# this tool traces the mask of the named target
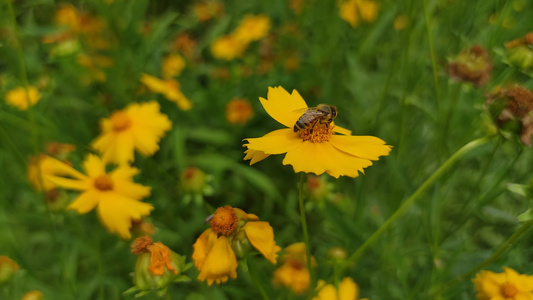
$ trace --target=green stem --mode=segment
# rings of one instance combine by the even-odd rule
[[[442,287],[438,289],[431,292],[431,294],[439,294],[464,280],[469,278],[473,276],[477,272],[494,261],[498,258],[505,252],[533,225],[533,220],[531,220],[526,222],[510,237],[499,247],[497,251],[492,254],[489,258],[479,264],[471,270],[456,278],[451,280]]]
[[[305,174],[302,171],[299,184],[299,202],[300,216],[302,228],[304,236],[304,241],[306,249],[306,256],[307,268],[309,272],[311,280],[311,286],[314,286],[315,279],[314,278],[314,273],[312,269],[311,262],[311,255],[308,232],[307,225],[305,214],[305,209],[303,199],[303,190]],[[310,289],[310,293],[313,293],[312,289]]]
[[[430,18],[426,5],[426,1],[428,0],[423,0],[422,2],[426,26],[428,42],[430,53],[432,65],[433,74],[434,88],[435,95],[437,102],[437,112],[440,113],[441,106],[440,95],[438,84],[437,70],[437,66],[433,43],[431,36],[430,20],[428,19]]]
[[[248,268],[248,272],[250,275],[252,279],[252,280],[259,291],[263,299],[264,300],[269,300],[269,298],[260,281],[256,274],[251,265],[247,260],[246,263],[246,264]]]
[[[390,226],[393,222],[406,212],[426,191],[431,186],[458,160],[470,152],[487,143],[490,139],[490,137],[483,137],[470,142],[461,148],[456,152],[433,173],[409,198],[384,222],[345,262],[343,270],[347,268],[350,263],[356,263],[369,246],[373,244]]]

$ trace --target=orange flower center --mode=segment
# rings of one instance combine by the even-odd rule
[[[228,206],[221,207],[216,210],[213,216],[210,221],[211,227],[215,233],[220,234],[227,236],[231,235],[234,232],[238,225],[238,219],[237,215],[235,211],[232,207],[227,205]]]
[[[310,141],[316,143],[327,142],[333,133],[334,126],[330,124],[322,124],[319,122],[312,127],[310,126],[302,130],[297,132],[297,135],[304,141]]]
[[[110,118],[112,125],[113,131],[118,132],[128,129],[131,125],[131,120],[127,113],[123,111],[117,111],[112,114]]]
[[[148,236],[143,236],[138,238],[132,243],[131,248],[131,250],[133,253],[138,255],[147,250],[148,247],[153,244],[153,240]]]
[[[299,270],[305,269],[306,267],[302,261],[293,259],[295,260],[290,260],[288,263],[292,269]]]
[[[102,191],[108,191],[113,189],[113,182],[109,175],[103,175],[99,177],[97,177],[94,181],[94,187],[99,190]]]
[[[501,293],[503,297],[508,298],[514,297],[518,292],[517,288],[512,283],[506,282],[501,287]]]

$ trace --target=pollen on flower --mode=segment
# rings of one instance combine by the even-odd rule
[[[142,253],[143,252],[147,251],[148,246],[152,245],[153,241],[151,237],[147,236],[143,236],[138,238],[132,243],[131,248],[132,253],[137,254],[137,255]]]
[[[112,125],[112,127],[115,132],[119,132],[129,128],[131,124],[131,120],[129,116],[123,111],[117,111],[112,114],[110,118]]]
[[[316,143],[327,142],[333,133],[334,126],[330,124],[322,124],[318,123],[313,127],[309,127],[297,132],[297,135],[304,141],[310,141]]]
[[[238,219],[237,214],[234,209],[230,206],[226,205],[226,206],[218,208],[215,212],[210,222],[211,227],[215,233],[220,234],[227,236],[231,235],[234,232],[238,225]]]
[[[108,191],[113,189],[113,182],[109,175],[103,175],[98,177],[94,180],[94,187],[99,190],[102,191]]]
[[[518,291],[515,285],[511,283],[507,282],[501,286],[501,294],[506,298],[510,298],[515,296],[518,292]]]

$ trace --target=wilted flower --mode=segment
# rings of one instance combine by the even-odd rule
[[[42,292],[37,290],[33,291],[30,291],[24,294],[21,300],[44,300],[44,296]]]
[[[505,44],[507,60],[508,63],[516,67],[522,71],[531,75],[533,75],[532,70],[533,72],[533,32],[530,32],[522,38],[511,41]]]
[[[162,72],[163,78],[168,79],[169,79],[175,76],[179,76],[183,70],[185,68],[186,64],[185,60],[178,54],[170,54],[163,59],[162,68]]]
[[[296,294],[302,294],[309,289],[310,281],[310,274],[307,268],[305,244],[300,242],[292,244],[284,249],[284,253],[281,258],[282,265],[274,271],[273,278],[274,283],[278,285],[282,285],[292,290]],[[315,262],[313,257],[311,257],[313,267]]]
[[[196,40],[192,38],[189,34],[185,33],[182,33],[176,37],[172,44],[172,46],[173,50],[181,53],[186,57],[190,59],[194,56],[194,54],[196,46]]]
[[[193,5],[193,11],[195,15],[200,22],[205,22],[212,18],[222,15],[224,12],[224,7],[223,3],[215,0],[207,0],[205,1],[198,2]]]
[[[476,45],[460,52],[449,64],[447,70],[451,77],[464,81],[474,83],[477,87],[486,84],[490,78],[492,67],[488,53],[480,46]]]
[[[228,60],[228,61],[242,56],[248,45],[239,40],[232,35],[225,35],[215,40],[211,46],[211,52],[214,57],[220,59]]]
[[[504,267],[504,273],[496,273],[484,270],[477,274],[475,278],[471,280],[473,281],[477,293],[475,297],[479,300],[488,300],[499,299],[512,300],[533,299],[533,276],[520,274],[511,268]]]
[[[352,278],[346,277],[339,283],[338,289],[331,284],[327,284],[323,280],[319,280],[317,288],[318,292],[317,296],[312,299],[315,300],[357,300],[359,296],[359,288]]]
[[[192,108],[192,104],[188,98],[183,94],[180,88],[179,82],[173,79],[163,80],[153,76],[143,73],[140,79],[142,83],[143,83],[147,86],[149,90],[155,93],[159,93],[169,100],[177,104],[178,107],[183,110],[188,110]]]
[[[325,172],[334,177],[344,176],[357,177],[359,172],[365,168],[372,165],[372,160],[378,160],[379,156],[388,155],[391,149],[385,142],[374,136],[350,136],[351,132],[334,124],[322,123],[317,119],[312,127],[308,126],[301,130],[294,131],[296,123],[308,107],[303,99],[295,89],[291,95],[283,87],[270,88],[268,92],[268,99],[260,98],[263,107],[271,117],[288,128],[273,131],[260,138],[249,138],[245,139],[248,143],[242,146],[247,147],[245,160],[251,160],[250,164],[256,163],[271,155],[286,153],[283,163],[285,165],[292,165],[295,172],[314,173],[319,176]],[[335,132],[343,135],[336,135]]]
[[[372,22],[376,19],[378,11],[378,5],[376,2],[369,0],[347,0],[342,2],[340,8],[340,14],[341,18],[347,22],[353,27],[357,27],[361,20],[365,22]]]
[[[226,120],[231,124],[238,124],[242,125],[246,124],[253,115],[253,109],[249,101],[245,99],[241,98],[234,98],[230,100],[226,106]]]
[[[20,269],[17,263],[8,257],[6,256],[0,256],[0,284],[6,282],[10,280],[14,274],[16,272]]]
[[[269,16],[262,14],[264,15],[246,15],[241,21],[239,25],[232,34],[233,37],[242,43],[247,44],[259,40],[264,37],[267,36],[271,26]]]
[[[27,110],[31,106],[35,105],[41,98],[41,96],[36,87],[32,86],[28,86],[27,88],[20,86],[10,90],[6,93],[5,98],[6,103],[20,110]]]
[[[243,257],[250,251],[252,246],[260,252],[266,259],[275,264],[277,260],[277,254],[281,249],[274,241],[273,229],[268,222],[260,221],[256,215],[246,213],[240,209],[227,206],[217,209],[210,219],[211,228],[204,231],[197,240],[193,246],[194,250],[192,257],[196,266],[200,272],[198,279],[201,281],[207,280],[208,285],[212,285],[213,281],[218,284],[226,282],[230,278],[236,278],[237,274],[236,270],[238,265],[236,257]]]
[[[127,239],[131,238],[130,230],[133,220],[139,220],[148,215],[153,208],[151,204],[141,202],[140,200],[150,195],[150,188],[133,182],[132,178],[139,172],[139,170],[124,164],[118,167],[110,173],[106,173],[106,167],[103,161],[95,155],[89,154],[83,164],[85,171],[87,175],[82,174],[66,164],[58,161],[57,165],[61,170],[65,174],[73,178],[68,178],[56,176],[45,176],[43,180],[47,180],[60,187],[80,191],[81,193],[68,207],[68,209],[76,210],[79,214],[84,214],[96,208],[99,217],[101,221],[111,233],[116,233],[123,238]]]
[[[166,131],[170,130],[172,123],[165,114],[160,113],[160,107],[156,100],[144,103],[131,103],[125,109],[116,111],[108,118],[100,120],[101,134],[91,144],[93,148],[101,152],[104,162],[114,162],[120,164],[124,164],[134,161],[134,150],[138,150],[142,155],[149,156],[154,154],[159,148],[158,144],[160,140],[164,135]]]

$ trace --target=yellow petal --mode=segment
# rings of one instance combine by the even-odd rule
[[[283,87],[279,86],[280,87],[269,87],[267,97],[268,99],[260,98],[261,103],[266,112],[273,118],[280,123],[292,129],[297,121],[303,113],[301,110],[308,107],[304,100],[296,90],[293,90],[292,94],[289,94]]]
[[[54,176],[45,175],[42,179],[48,181],[58,186],[66,189],[77,190],[87,190],[93,187],[90,180],[82,180],[72,179]]]
[[[335,125],[333,121],[332,125],[335,126],[333,129],[334,132],[339,133],[345,135],[351,135],[351,131],[342,127],[338,126]]]
[[[218,284],[228,281],[228,277],[235,278],[237,277],[236,269],[238,265],[235,255],[225,236],[220,236],[214,243],[206,257],[202,268],[198,277],[199,281],[203,281],[207,279],[208,285],[211,285],[214,281]]]
[[[99,202],[99,193],[93,190],[92,191],[90,190],[79,195],[66,209],[75,210],[80,214],[84,214],[94,209]]]
[[[244,229],[247,237],[250,242],[258,251],[262,253],[265,258],[274,264],[276,263],[277,259],[277,253],[282,249],[275,243],[273,230],[268,222],[260,221],[253,221],[245,224]]]
[[[95,178],[100,176],[106,174],[104,162],[97,156],[92,154],[88,154],[83,164],[83,167],[87,175],[92,178]]]
[[[250,221],[258,221],[259,219],[259,217],[257,215],[253,214],[249,214],[244,211],[241,209],[237,208],[233,208],[241,220]]]
[[[150,196],[151,188],[140,184],[125,180],[117,179],[119,180],[113,180],[114,185],[113,190],[117,193],[136,200],[140,200],[146,197]]]
[[[211,228],[206,229],[198,238],[193,246],[193,253],[192,258],[194,262],[196,267],[201,270],[203,266],[208,252],[209,252],[217,238],[217,234],[213,232]]]
[[[244,139],[249,143],[244,145],[249,149],[262,152],[266,154],[279,154],[288,152],[297,147],[302,143],[302,139],[298,137],[296,133],[294,133],[292,128],[290,129],[281,129],[273,131],[259,138],[252,138]]]
[[[354,281],[354,280],[348,277],[347,277],[343,279],[339,285],[339,300],[354,300],[358,299],[359,290],[357,285]]]
[[[319,291],[316,297],[313,298],[313,300],[338,300],[337,291],[333,285],[329,284],[328,284],[324,286],[324,281],[320,280],[319,281],[318,285],[319,287]]]
[[[168,85],[165,82],[165,81],[158,78],[154,76],[144,73],[140,76],[140,81],[146,85],[152,92],[159,93],[163,93],[168,89]]]
[[[135,200],[124,196],[114,192],[102,192],[100,195],[100,201],[97,209],[100,219],[110,232],[119,234],[123,238],[127,239],[131,238],[130,229],[132,225],[132,220],[139,220],[143,217],[149,215],[151,210],[153,210],[153,206],[150,204]]]
[[[49,160],[54,163],[53,164],[53,171],[55,174],[66,175],[70,176],[77,179],[87,179],[87,176],[76,170],[71,166],[67,164],[66,163],[52,157],[47,157],[47,160]]]
[[[252,165],[270,156],[270,154],[267,154],[261,151],[258,151],[249,149],[244,152],[246,155],[244,158],[244,160],[250,160],[250,165]]]
[[[388,155],[392,146],[386,145],[384,141],[376,137],[372,136],[354,136],[332,135],[330,138],[330,143],[336,148],[349,154],[362,158],[373,160],[378,160],[379,156],[383,156]]]
[[[293,267],[296,265],[297,267],[300,262],[295,263],[291,263],[289,260],[280,267],[274,271],[273,276],[274,283],[283,285],[291,289],[294,293],[298,294],[302,294],[309,288],[310,282],[310,276],[307,268]]]
[[[175,102],[181,110],[185,110],[183,111],[189,110],[192,108],[192,104],[190,100],[179,90],[170,90],[165,93],[165,97],[169,100]]]

